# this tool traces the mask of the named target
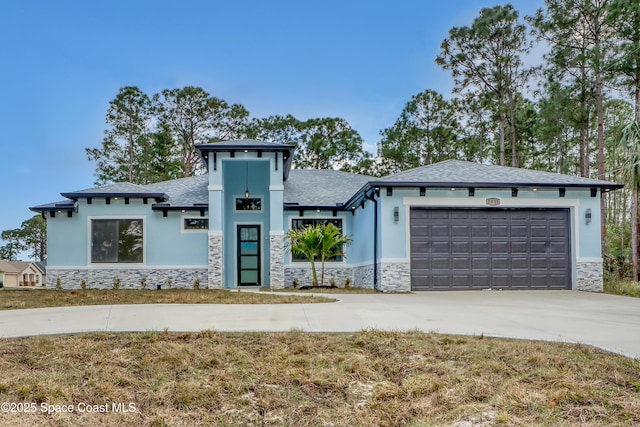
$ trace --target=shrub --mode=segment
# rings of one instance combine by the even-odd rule
[[[329,282],[330,283],[330,287],[332,288],[336,288],[337,287],[336,284],[335,280],[332,277]]]
[[[351,283],[351,279],[349,278],[348,277],[345,281],[344,286],[344,288],[349,288]]]
[[[58,277],[56,280],[56,286],[55,284],[56,290],[62,290],[62,287],[60,278]]]
[[[113,289],[116,290],[120,288],[121,280],[119,278],[115,278],[113,284]]]
[[[200,280],[198,279],[196,279],[193,284],[193,289],[195,290],[199,290],[200,288]]]
[[[80,285],[80,286],[82,290],[86,290],[87,284],[86,285],[86,280],[82,279]]]
[[[165,281],[165,283],[169,289],[171,289],[173,284],[173,282],[171,278],[167,278]]]
[[[147,287],[147,279],[145,278],[141,278],[140,283],[142,289],[146,289]]]

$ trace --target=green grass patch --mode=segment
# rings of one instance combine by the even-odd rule
[[[290,296],[250,292],[233,292],[224,290],[194,289],[142,290],[97,290],[93,289],[64,291],[60,290],[38,289],[21,290],[3,289],[0,292],[0,310],[15,309],[92,305],[131,304],[288,304],[333,302],[333,299],[308,295]]]
[[[558,426],[590,426],[639,425],[640,421],[640,361],[574,344],[439,335],[416,332],[401,333],[369,330],[356,333],[324,334],[295,331],[280,333],[226,333],[206,331],[199,333],[97,333],[68,336],[51,336],[2,340],[0,348],[0,401],[58,405],[134,403],[135,413],[14,413],[0,413],[0,426],[48,425],[91,426],[100,425],[137,426],[374,426],[531,425]]]
[[[604,284],[604,292],[609,294],[627,296],[640,298],[640,283],[636,282],[628,281],[615,281],[606,281]]]

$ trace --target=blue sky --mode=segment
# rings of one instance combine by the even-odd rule
[[[494,0],[336,1],[162,1],[85,1],[0,1],[0,50],[4,65],[0,69],[0,121],[2,132],[0,143],[0,230],[15,228],[32,215],[27,207],[61,199],[60,193],[94,186],[94,165],[86,159],[84,148],[99,146],[106,128],[104,118],[109,102],[122,86],[136,86],[150,95],[167,88],[199,86],[230,103],[242,103],[254,118],[289,113],[300,119],[315,117],[343,117],[361,134],[369,151],[374,151],[380,130],[391,125],[411,96],[429,88],[448,95],[453,84],[450,75],[434,63],[440,44],[452,26],[470,25],[481,8],[508,2]],[[530,14],[543,5],[543,0],[520,0],[511,2],[522,15]]]

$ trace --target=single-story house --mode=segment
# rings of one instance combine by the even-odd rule
[[[35,286],[40,286],[45,284],[45,271],[44,264],[36,262],[12,261],[8,261],[0,260],[0,284],[4,287]]]
[[[327,277],[337,284],[377,289],[383,291],[492,289],[567,289],[601,291],[603,276],[600,230],[600,193],[623,187],[615,183],[559,174],[450,160],[379,178],[330,170],[293,170],[294,146],[250,140],[238,140],[196,146],[208,174],[146,185],[123,183],[63,193],[64,200],[31,208],[47,217],[48,239],[47,287],[54,287],[59,279],[64,288],[79,287],[83,280],[90,287],[154,288],[158,286],[225,288],[260,287],[279,289],[298,284],[310,284],[310,263],[287,252],[286,233],[290,228],[331,221],[353,240],[343,256],[326,263]]]

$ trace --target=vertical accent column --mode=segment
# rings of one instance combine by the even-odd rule
[[[283,167],[276,169],[273,163],[270,172],[270,183],[269,187],[270,197],[270,230],[269,234],[270,238],[270,287],[273,289],[281,289],[285,288],[284,263],[285,242],[283,225],[284,225],[283,215],[284,197],[283,199],[284,188],[282,171]],[[274,153],[274,162],[278,160],[277,157],[280,153]]]
[[[223,200],[222,165],[216,165],[216,162],[221,162],[220,156],[210,156],[209,171],[209,184],[208,188],[209,196],[209,210],[208,255],[208,274],[207,287],[211,289],[224,289],[224,282],[223,221],[223,213],[224,211]]]
[[[270,231],[270,287],[273,289],[284,289],[284,232],[280,230],[278,231]]]
[[[221,231],[214,230],[210,230],[208,236],[208,289],[224,289],[224,273],[223,250],[223,235]]]

